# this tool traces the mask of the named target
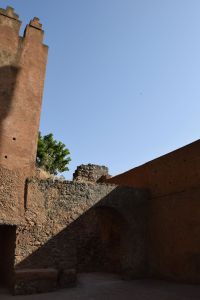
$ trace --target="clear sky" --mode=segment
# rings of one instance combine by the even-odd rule
[[[45,43],[49,45],[49,54],[41,120],[41,128],[42,134],[53,133],[55,138],[65,143],[70,150],[72,161],[70,165],[70,172],[66,173],[66,178],[70,179],[77,165],[84,163],[102,164],[108,166],[112,175],[118,174],[198,139],[200,135],[200,0],[194,0],[49,0],[6,0],[0,2],[0,7],[13,6],[23,22],[23,28],[35,15],[40,18],[45,31]]]

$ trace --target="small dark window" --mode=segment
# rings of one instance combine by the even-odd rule
[[[7,155],[5,155],[5,159],[7,159]]]
[[[13,138],[14,142],[16,139],[14,136]]]

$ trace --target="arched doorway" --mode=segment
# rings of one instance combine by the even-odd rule
[[[103,272],[120,273],[122,270],[122,266],[123,248],[125,243],[126,235],[126,223],[124,219],[120,213],[113,208],[107,207],[96,207],[91,209],[80,218],[79,223],[79,227],[77,251],[77,268],[78,272]]]

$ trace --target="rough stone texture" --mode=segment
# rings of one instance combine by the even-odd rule
[[[0,116],[0,165],[10,170],[25,168],[28,173],[34,167],[36,154],[39,123],[43,88],[46,64],[47,56],[47,47],[42,44],[43,38],[43,32],[38,19],[36,18],[27,26],[23,37],[19,37],[19,31],[21,23],[11,7],[7,7],[7,10],[0,9],[0,99],[1,103]]]
[[[5,224],[16,225],[20,224],[24,222],[24,199],[25,179],[25,175],[21,172],[15,171],[11,171],[4,168],[0,167],[0,224]]]
[[[7,170],[7,169],[0,167],[0,284],[2,283],[12,289],[13,282],[14,278],[14,258],[16,242],[16,225],[20,225],[25,224],[24,213],[25,204],[26,184],[26,178],[23,172]]]
[[[76,170],[73,175],[73,180],[79,182],[101,182],[111,177],[110,176],[108,173],[108,168],[104,166],[102,166],[91,164],[85,165],[81,164],[83,165],[78,166]]]
[[[16,269],[54,268],[58,271],[60,279],[62,274],[66,274],[66,270],[74,269],[79,272],[88,271],[101,271],[122,273],[132,278],[136,278],[145,276],[147,263],[146,258],[146,225],[147,217],[148,195],[145,191],[113,185],[72,182],[63,182],[48,180],[41,181],[37,179],[32,179],[28,184],[25,218],[27,222],[25,226],[18,226],[16,240],[15,263]],[[70,281],[65,280],[66,286],[72,285]],[[61,280],[63,286],[65,281]]]

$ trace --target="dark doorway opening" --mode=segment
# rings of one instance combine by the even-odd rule
[[[2,288],[6,288],[10,290],[12,287],[13,280],[14,276],[14,256],[15,252],[16,232],[16,226],[6,225],[0,225],[0,287]]]

